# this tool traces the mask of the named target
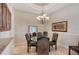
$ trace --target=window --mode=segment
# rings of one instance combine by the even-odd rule
[[[30,26],[32,25],[28,26],[28,31],[29,33],[38,32],[38,27],[36,26]]]

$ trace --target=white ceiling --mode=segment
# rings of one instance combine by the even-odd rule
[[[23,11],[28,12],[30,12],[38,14],[42,12],[42,7],[40,2],[40,4],[38,3],[39,4],[35,3],[14,3],[13,5],[14,9]],[[45,13],[49,14],[54,12],[59,9],[61,9],[61,8],[66,6],[67,5],[69,4],[67,3],[47,3],[45,4],[44,5],[44,9]]]

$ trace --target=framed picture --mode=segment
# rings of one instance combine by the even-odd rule
[[[5,31],[11,30],[11,13],[6,3],[0,3],[0,32]]]
[[[52,23],[52,31],[63,32],[67,32],[67,24],[68,26],[67,21],[64,21],[60,22]]]
[[[2,29],[2,21],[3,23],[2,16],[2,4],[0,2],[0,32]]]

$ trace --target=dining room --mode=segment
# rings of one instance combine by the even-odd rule
[[[78,55],[79,53],[79,28],[78,26],[79,22],[78,18],[79,18],[78,14],[79,16],[79,3],[0,3],[0,12],[2,16],[2,19],[0,16],[0,40],[1,44],[0,42],[1,47],[0,49],[1,55],[71,55],[69,54],[74,55]],[[2,44],[5,43],[4,45]],[[7,22],[6,20],[7,18]]]
[[[25,34],[30,33],[31,33],[31,34],[33,37],[32,33],[34,32],[39,33],[37,32],[41,32],[44,37],[43,32],[47,31],[45,32],[47,32],[47,36],[49,39],[49,41],[52,41],[53,35],[55,33],[59,34],[58,35],[57,40],[57,50],[54,49],[56,49],[54,45],[53,49],[51,46],[50,49],[51,52],[48,53],[51,55],[68,55],[69,53],[69,46],[78,46],[79,37],[78,33],[79,33],[78,29],[79,31],[79,28],[75,25],[78,25],[78,13],[79,15],[78,11],[79,7],[78,8],[79,4],[73,3],[63,3],[65,4],[59,3],[54,3],[56,4],[52,3],[48,4],[49,3],[44,4],[40,3],[42,4],[36,3],[37,4],[33,4],[27,3],[29,4],[14,4],[15,12],[15,20],[16,18],[15,23],[15,45],[18,46],[23,45],[21,44],[26,45],[26,41],[27,41],[25,37]],[[34,49],[30,49],[31,52],[29,53],[26,54],[36,54],[36,52],[34,51],[36,51],[35,47],[30,47]],[[41,20],[41,16],[42,17],[45,16],[47,20],[44,21],[44,19]],[[73,50],[71,54],[78,54],[75,52]],[[29,8],[33,7],[32,8],[34,9],[27,9]],[[24,8],[22,7],[26,7],[26,9]],[[43,15],[43,13],[45,14],[47,15]],[[28,7],[25,6],[28,5]],[[19,6],[21,7],[18,7]]]

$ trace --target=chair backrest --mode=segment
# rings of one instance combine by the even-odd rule
[[[43,34],[43,36],[48,36],[48,32],[46,31],[44,31]]]
[[[42,36],[42,32],[38,32],[37,34],[37,38],[38,38]]]
[[[48,55],[49,53],[49,38],[43,37],[39,38],[39,40],[37,42],[37,54],[40,55]]]
[[[25,37],[27,41],[27,43],[30,43],[31,39],[30,34],[26,33],[25,36]]]
[[[53,33],[52,40],[53,41],[57,41],[58,37],[58,33]]]
[[[32,33],[34,38],[36,36],[36,32],[35,32]]]

